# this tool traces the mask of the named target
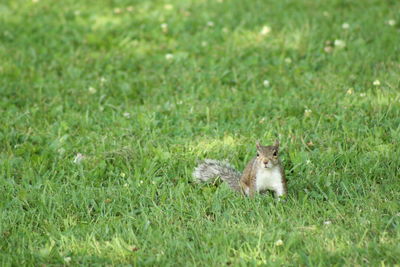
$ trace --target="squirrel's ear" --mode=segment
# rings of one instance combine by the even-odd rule
[[[256,143],[256,148],[259,149],[261,148],[261,145],[259,140],[257,140]]]
[[[278,139],[276,139],[274,145],[274,146],[279,148],[280,143]]]

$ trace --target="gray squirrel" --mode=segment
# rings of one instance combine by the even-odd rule
[[[236,170],[233,166],[228,163],[210,159],[207,159],[196,167],[193,173],[194,179],[199,182],[207,182],[214,181],[218,176],[234,190],[250,197],[254,197],[255,193],[264,193],[268,190],[274,191],[277,198],[287,194],[287,185],[283,167],[279,158],[279,142],[277,139],[273,146],[263,146],[257,140],[256,145],[257,155],[248,163],[242,174]]]

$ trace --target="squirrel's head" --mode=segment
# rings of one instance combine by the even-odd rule
[[[260,163],[262,167],[267,168],[271,168],[278,165],[279,163],[279,157],[278,159],[279,153],[279,142],[277,139],[274,144],[275,145],[269,146],[265,146],[261,145],[259,141],[256,142],[257,156],[256,160]]]

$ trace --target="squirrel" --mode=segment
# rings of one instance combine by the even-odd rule
[[[272,146],[262,146],[258,140],[256,144],[257,155],[248,163],[242,174],[236,170],[233,166],[226,162],[222,162],[217,160],[207,159],[196,167],[193,173],[194,179],[199,182],[207,182],[212,181],[219,177],[225,182],[234,190],[252,198],[254,197],[255,193],[264,193],[268,190],[273,191],[278,198],[287,194],[287,187],[285,175],[279,156],[279,142],[277,139]]]

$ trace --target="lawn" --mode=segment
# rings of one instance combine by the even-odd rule
[[[400,4],[398,0],[325,0],[268,0],[130,0],[2,0],[0,6],[0,266],[121,265],[144,266],[344,266],[392,266],[400,262]],[[277,201],[270,193],[247,200],[224,186],[194,184],[191,174],[199,159],[226,159],[241,171],[255,153],[255,140],[270,145],[276,138],[281,142],[281,157],[286,171],[289,193],[285,201]]]

